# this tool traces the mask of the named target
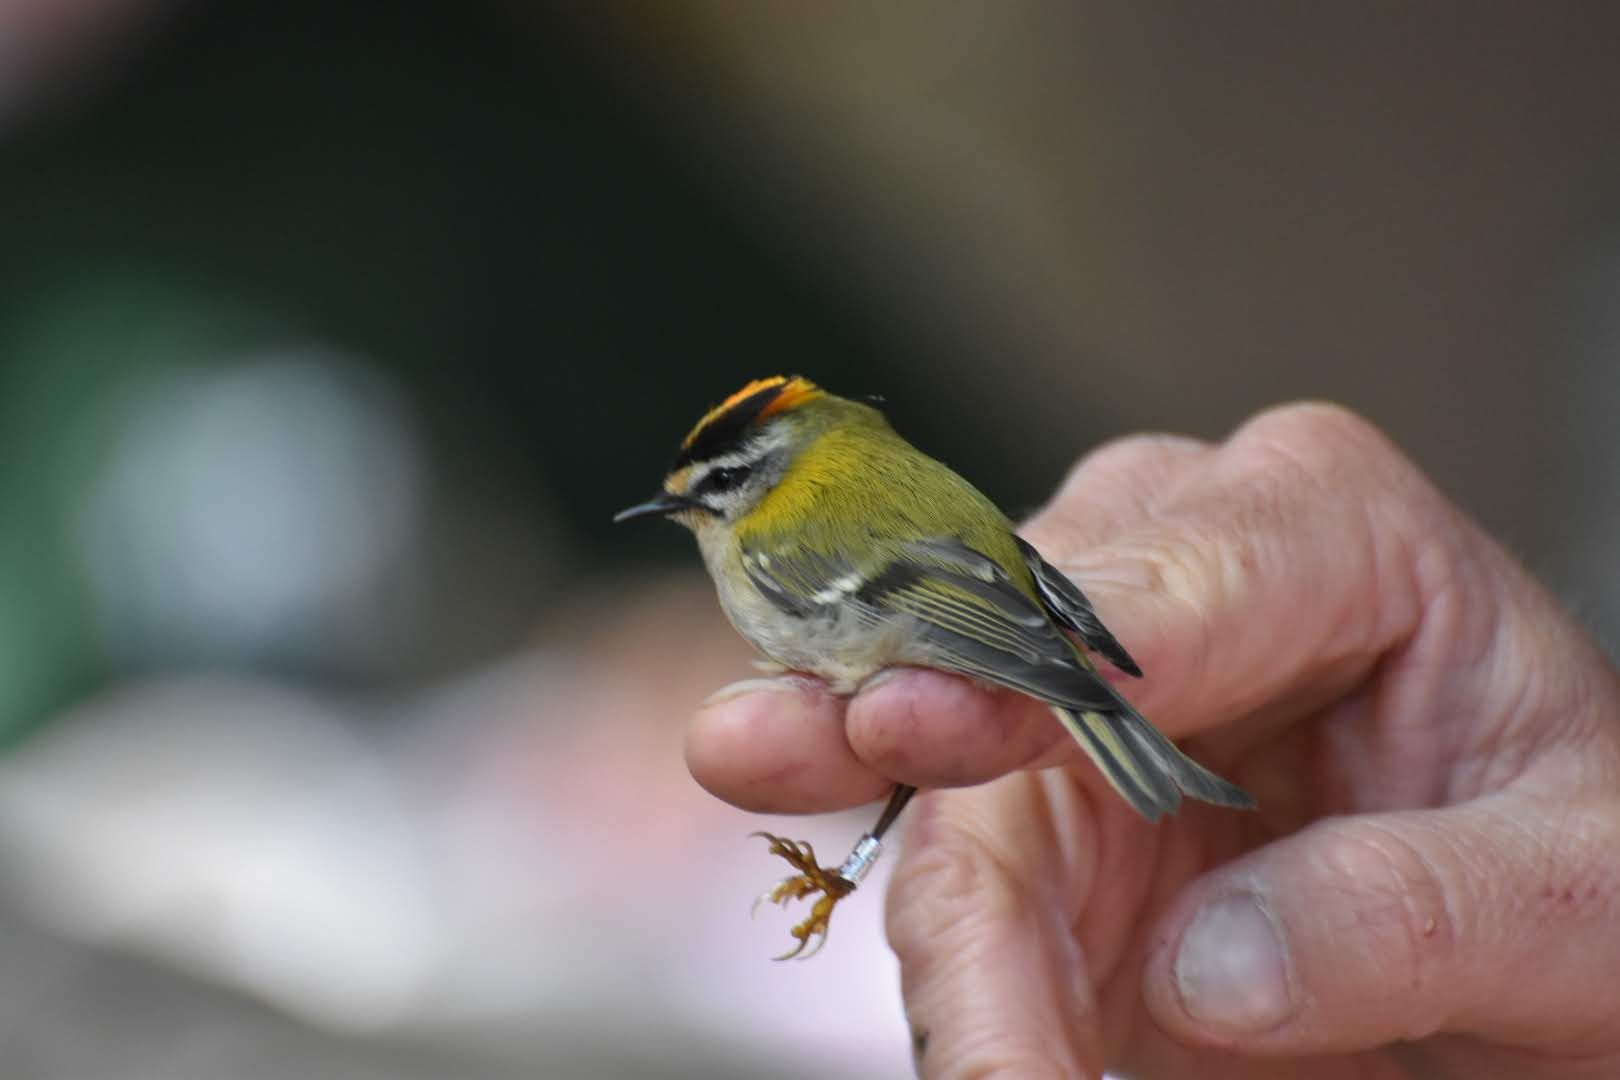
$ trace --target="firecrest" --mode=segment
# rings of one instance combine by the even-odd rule
[[[936,668],[1018,691],[1045,702],[1125,801],[1151,821],[1177,809],[1183,794],[1227,807],[1253,807],[1250,795],[1189,759],[1098,674],[1085,648],[1132,676],[1141,675],[1137,664],[1103,624],[1083,592],[1015,533],[1011,521],[969,482],[900,437],[876,407],[830,394],[802,377],[779,376],[753,381],[708,412],[687,435],[658,495],[615,516],[615,522],[656,515],[671,518],[694,532],[724,611],[738,631],[776,665],[821,676],[838,692],[853,692],[864,679],[885,668],[902,665]],[[879,853],[881,839],[915,789],[897,786],[879,822],[837,870],[818,866],[809,845],[761,833],[798,872],[762,897],[780,903],[820,894],[811,916],[793,930],[799,956],[813,936],[824,941],[833,904],[853,890]]]

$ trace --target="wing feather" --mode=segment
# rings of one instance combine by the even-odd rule
[[[859,566],[847,558],[795,549],[744,551],[744,569],[762,593],[787,614],[803,618],[826,614],[835,606],[854,605],[871,621],[902,615],[914,620],[922,646],[916,660],[1016,690],[1045,701],[1077,710],[1120,708],[1119,700],[1042,607],[1008,578],[994,561],[954,539],[934,539],[884,552],[868,566]]]
[[[1140,677],[1142,672],[1140,667],[1100,620],[1088,598],[1069,578],[1046,561],[1034,547],[1020,538],[1014,538],[1034,577],[1038,593],[1044,606],[1059,623],[1077,633],[1087,647],[1101,654],[1119,669],[1130,675]]]

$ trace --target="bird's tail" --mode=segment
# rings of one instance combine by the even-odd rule
[[[1183,793],[1202,801],[1235,808],[1252,809],[1256,803],[1248,793],[1204,768],[1180,751],[1173,742],[1121,700],[1119,710],[1073,712],[1054,705],[1054,712],[1123,798],[1150,821],[1178,810]]]

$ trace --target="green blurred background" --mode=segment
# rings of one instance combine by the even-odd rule
[[[873,911],[816,965],[759,973],[775,937],[734,938],[748,883],[772,868],[738,839],[756,820],[715,807],[683,777],[678,725],[705,689],[747,671],[674,530],[609,530],[608,515],[649,491],[690,421],[749,377],[799,371],[842,393],[882,393],[896,425],[1018,512],[1034,507],[1090,445],[1141,428],[1219,437],[1261,407],[1301,397],[1335,398],[1368,414],[1605,634],[1620,630],[1620,452],[1612,435],[1620,396],[1620,10],[1605,5],[1053,3],[376,3],[7,0],[0,3],[0,740],[1,1055],[7,1077],[819,1076],[808,1056],[828,1052],[848,1076],[903,1072],[906,1045]],[[638,878],[644,819],[656,814],[660,887]],[[824,834],[836,848],[859,816]]]

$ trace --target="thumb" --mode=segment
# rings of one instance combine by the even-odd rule
[[[1620,935],[1611,915],[1620,892],[1620,875],[1608,854],[1620,833],[1620,817],[1612,803],[1556,811],[1506,792],[1456,808],[1371,815],[1326,821],[1252,853],[1193,884],[1168,913],[1145,971],[1145,1004],[1158,1023],[1176,1039],[1266,1054],[1324,1053],[1365,1049],[1445,1031],[1570,1053],[1615,1049],[1613,1018],[1605,1012]]]

